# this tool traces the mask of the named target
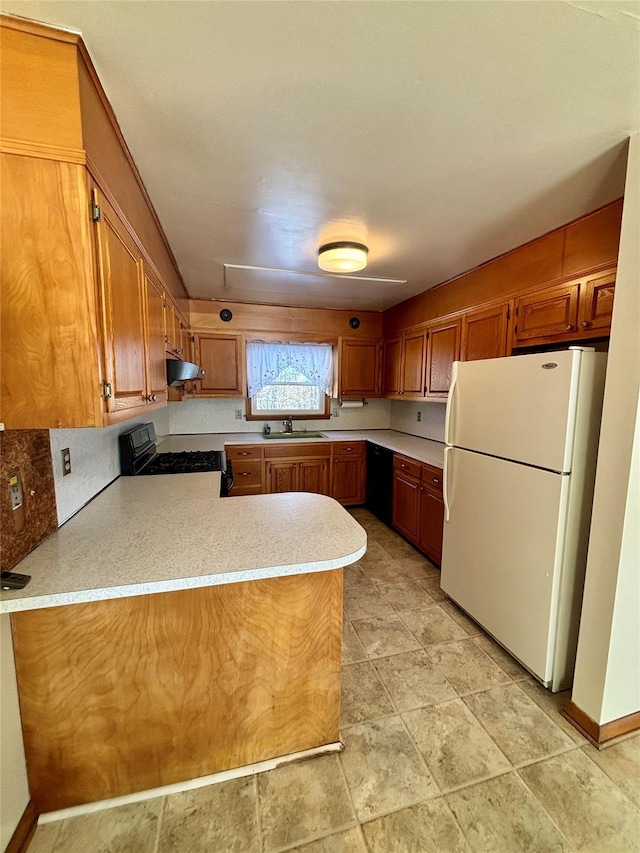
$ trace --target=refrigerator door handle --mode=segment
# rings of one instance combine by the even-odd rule
[[[443,490],[443,499],[445,515],[445,522],[449,521],[450,512],[449,497],[449,490],[448,485],[450,465],[449,460],[449,453],[454,448],[447,446],[444,450]]]
[[[453,425],[455,421],[454,415],[455,393],[457,381],[457,362],[453,362],[452,373],[448,397],[446,406],[445,419],[445,442],[448,446],[454,444],[451,434]]]

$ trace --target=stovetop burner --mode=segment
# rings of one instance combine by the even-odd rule
[[[142,469],[141,473],[148,474],[165,474],[186,473],[220,471],[222,454],[218,451],[192,451],[190,452],[156,453],[148,464]]]

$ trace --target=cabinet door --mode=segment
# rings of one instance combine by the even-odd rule
[[[243,397],[243,390],[241,356],[241,338],[237,335],[197,335],[198,364],[203,372],[198,383],[197,396],[222,397]]]
[[[508,355],[508,329],[511,312],[510,302],[494,306],[478,309],[466,313],[462,319],[462,339],[460,360],[465,361],[502,357]]]
[[[105,377],[111,388],[111,396],[107,397],[107,410],[111,413],[146,405],[146,372],[144,338],[144,314],[142,280],[142,261],[140,252],[123,224],[106,200],[96,190],[95,198],[101,209],[101,218],[96,224],[98,251],[98,270],[103,308],[105,355]]]
[[[426,391],[428,397],[442,398],[447,396],[450,385],[451,374],[453,362],[459,359],[461,322],[460,317],[455,319],[431,325],[428,330],[427,349]]]
[[[380,392],[380,367],[381,345],[379,341],[352,340],[341,339],[339,346],[339,373],[338,396],[346,398],[369,398],[379,396]]]
[[[266,479],[267,493],[278,493],[289,492],[298,490],[298,480],[297,463],[289,460],[285,461],[266,462]]]
[[[400,392],[402,341],[400,337],[383,342],[383,375],[382,392],[383,396],[397,396]]]
[[[444,504],[442,498],[431,493],[421,486],[420,499],[420,513],[418,545],[426,554],[440,566],[441,561],[444,517]]]
[[[177,347],[176,343],[178,335],[178,319],[172,301],[167,297],[164,298],[164,317],[166,350],[174,354]]]
[[[521,297],[516,298],[515,319],[513,339],[514,345],[518,345],[551,342],[555,339],[571,337],[577,330],[577,318],[579,282],[556,285]]]
[[[417,332],[405,333],[403,337],[402,354],[402,375],[400,391],[402,395],[424,396],[425,390],[425,375],[426,333],[423,329]]]
[[[147,394],[150,402],[163,401],[167,399],[166,362],[165,357],[164,324],[163,292],[161,286],[152,279],[149,271],[145,269],[144,280],[147,350],[146,352]]]
[[[580,285],[579,308],[579,326],[581,334],[585,336],[592,336],[596,334],[608,334],[610,330],[615,288],[616,270],[587,279]]]
[[[300,491],[327,495],[329,492],[329,462],[325,459],[313,459],[311,460],[304,460],[297,462],[297,489]]]
[[[418,542],[419,526],[420,484],[417,479],[397,469],[394,471],[393,488],[393,510],[392,519],[393,527],[397,529],[413,542]]]
[[[334,456],[332,465],[331,484],[331,496],[344,505],[355,505],[364,503],[365,497],[365,471],[364,456],[360,454],[350,455],[346,454],[341,456]]]

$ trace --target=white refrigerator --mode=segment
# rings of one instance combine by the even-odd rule
[[[444,485],[445,516],[441,580],[442,589],[548,688],[555,692],[569,687],[573,677],[584,580],[607,354],[575,347],[566,351],[455,363],[446,411]]]

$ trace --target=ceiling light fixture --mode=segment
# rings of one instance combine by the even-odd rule
[[[335,273],[350,273],[364,269],[367,264],[368,249],[365,245],[355,242],[342,241],[325,244],[319,248],[318,255],[318,266],[325,271]]]

